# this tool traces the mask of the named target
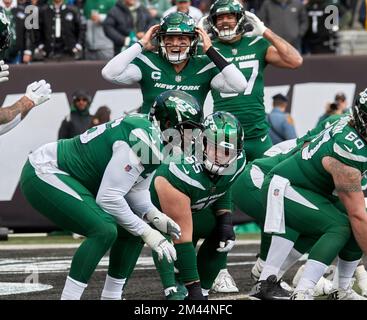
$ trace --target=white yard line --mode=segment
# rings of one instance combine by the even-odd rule
[[[0,250],[29,250],[56,249],[74,249],[79,247],[80,243],[66,243],[62,244],[16,244],[12,245],[10,244],[6,244],[0,245]],[[236,245],[258,245],[260,244],[260,240],[238,240],[237,242],[236,240]],[[202,242],[197,243],[200,245],[201,243]]]

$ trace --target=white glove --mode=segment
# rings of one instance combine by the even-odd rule
[[[8,75],[9,77],[9,71],[6,71],[10,68],[9,67],[2,59],[0,62],[0,83],[5,82],[9,80]]]
[[[256,36],[263,36],[263,35],[267,28],[261,20],[254,14],[248,11],[245,11],[245,14],[248,20],[251,24],[253,26],[253,30],[249,32],[245,33],[245,36],[251,37]]]
[[[161,233],[156,230],[155,230],[149,226],[147,226],[147,227],[144,231],[141,237],[146,244],[153,250],[158,254],[158,260],[162,260],[164,256],[166,257],[169,263],[174,262],[177,258],[176,251],[174,247]]]
[[[222,241],[219,244],[219,248],[215,249],[219,252],[227,252],[231,251],[235,244],[235,241],[233,240],[227,240],[226,242]]]
[[[29,85],[28,85],[25,96],[34,102],[35,106],[37,106],[45,102],[50,99],[50,98],[52,91],[49,83],[45,83],[47,82],[44,80],[40,80],[42,81],[35,82]]]
[[[146,214],[146,219],[151,223],[159,230],[164,233],[168,234],[172,237],[179,239],[181,235],[181,230],[179,225],[172,219],[165,214],[156,209],[152,210]]]

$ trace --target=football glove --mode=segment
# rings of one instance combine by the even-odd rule
[[[219,246],[217,249],[218,252],[228,252],[234,247],[235,241],[235,234],[233,228],[232,220],[232,216],[230,212],[228,212],[217,216],[217,235],[219,239]]]
[[[246,16],[248,20],[251,24],[253,26],[253,30],[249,32],[245,33],[245,36],[251,37],[256,36],[263,36],[263,35],[267,28],[261,20],[254,14],[248,11],[245,11]]]
[[[141,236],[144,242],[153,250],[158,254],[158,259],[161,260],[165,257],[169,263],[174,262],[177,258],[176,251],[174,247],[159,231],[155,230],[149,226],[146,227],[148,228],[146,228]]]
[[[2,59],[0,62],[0,83],[5,82],[9,80],[8,75],[9,77],[9,70],[8,72],[9,67]]]
[[[45,102],[50,99],[50,98],[52,91],[49,83],[48,83],[44,80],[40,80],[42,81],[35,82],[31,84],[27,87],[25,96],[34,102],[35,106],[37,106]]]
[[[151,223],[160,231],[167,234],[176,239],[179,239],[181,235],[181,230],[179,225],[172,219],[165,214],[156,209],[152,210],[146,214],[146,219]]]

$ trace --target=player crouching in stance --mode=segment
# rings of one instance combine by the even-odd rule
[[[329,298],[341,300],[361,300],[366,299],[354,292],[351,287],[352,277],[362,256],[362,252],[367,253],[366,233],[367,229],[367,218],[364,197],[361,185],[362,174],[367,170],[367,147],[366,143],[367,135],[367,90],[359,94],[354,105],[352,117],[349,122],[342,119],[329,127],[312,140],[309,145],[298,151],[276,166],[265,176],[261,191],[262,197],[267,202],[267,208],[264,231],[287,235],[286,239],[282,237],[273,237],[266,260],[263,272],[276,274],[296,242],[302,237],[306,237],[314,241],[309,250],[309,256],[302,275],[291,297],[296,300],[312,300],[315,286],[327,268],[338,255],[338,281],[334,281],[334,291],[330,293]]]
[[[234,244],[235,236],[233,229],[231,216],[232,210],[230,192],[227,192],[235,180],[245,167],[246,159],[243,149],[244,136],[241,125],[233,115],[225,112],[217,112],[205,118],[201,138],[196,140],[195,153],[183,158],[181,162],[172,162],[168,164],[163,164],[156,172],[150,188],[153,203],[181,226],[182,234],[181,239],[174,239],[178,259],[175,265],[179,272],[179,278],[186,285],[189,300],[197,300],[206,299],[209,291],[218,273],[226,264],[227,253],[231,250]],[[156,266],[160,274],[167,298],[171,299],[170,295],[177,290],[173,263],[163,260],[159,262],[155,258]],[[195,248],[199,239],[204,239],[196,255]]]
[[[157,169],[162,160],[163,141],[161,129],[148,119],[147,115],[136,114],[127,116],[93,128],[76,137],[44,145],[31,154],[23,169],[21,179],[21,188],[24,195],[33,207],[61,228],[87,237],[77,250],[73,258],[70,271],[60,299],[80,299],[87,284],[97,265],[106,252],[111,249],[110,268],[119,263],[121,258],[116,252],[119,244],[130,239],[134,235],[134,243],[143,241],[158,254],[159,259],[176,260],[176,251],[172,244],[159,232],[151,227],[144,219],[151,223],[159,230],[175,238],[180,237],[180,228],[173,220],[162,213],[152,204],[148,188],[152,172]],[[107,299],[111,297],[111,287],[124,285],[108,275],[106,281],[104,294]],[[131,251],[129,255],[135,257],[135,252]],[[171,127],[175,123],[168,123]]]

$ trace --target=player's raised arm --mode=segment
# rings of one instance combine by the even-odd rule
[[[41,104],[49,100],[52,92],[51,87],[45,80],[41,80],[33,83],[28,86],[25,95],[12,105],[8,107],[2,108],[0,110],[0,135],[1,135],[9,131],[21,122],[32,108]]]
[[[253,27],[252,31],[245,34],[248,36],[261,36],[270,41],[272,45],[268,48],[266,56],[266,61],[271,64],[278,67],[288,68],[295,69],[299,67],[303,64],[303,59],[299,52],[289,43],[264,25],[264,23],[254,14],[246,10],[246,16],[249,21]]]
[[[213,46],[210,38],[204,29],[197,27],[196,30],[200,36],[202,40],[203,44],[203,51],[213,62],[217,66],[220,71],[220,73],[213,78],[211,82],[211,87],[221,92],[228,93],[240,93],[245,91],[247,87],[247,81],[245,77],[237,67],[233,64],[227,62],[226,60]]]
[[[359,170],[346,165],[331,157],[325,157],[322,161],[324,168],[332,175],[336,190],[340,199],[344,205],[347,211],[354,235],[360,247],[365,254],[367,253],[367,215],[365,207],[364,195],[362,190],[361,183],[362,176]]]
[[[121,84],[131,84],[140,81],[142,78],[142,74],[138,66],[130,63],[145,49],[150,46],[150,42],[154,36],[155,32],[159,29],[159,25],[154,25],[146,32],[142,39],[121,53],[116,56],[111,60],[107,64],[102,70],[102,75],[105,79],[114,83]]]

